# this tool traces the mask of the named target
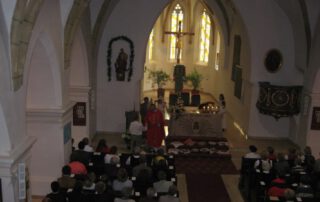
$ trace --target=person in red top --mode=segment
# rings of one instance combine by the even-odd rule
[[[71,169],[71,174],[80,175],[85,175],[87,174],[87,170],[84,164],[78,161],[72,161],[74,162],[70,162],[68,165]]]
[[[164,128],[164,120],[162,112],[156,108],[155,104],[151,104],[150,106],[150,110],[148,111],[146,116],[145,119],[145,125],[147,128],[147,144],[152,147],[158,148],[162,145],[161,144],[165,137]]]
[[[286,183],[283,177],[281,176],[279,176],[279,177],[273,180],[272,181],[270,185],[270,187],[267,192],[268,196],[271,196],[284,197],[284,193],[287,188],[288,188]]]

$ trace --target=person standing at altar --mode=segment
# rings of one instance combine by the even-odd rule
[[[150,109],[147,114],[145,118],[145,125],[147,129],[147,144],[152,147],[157,148],[158,148],[162,145],[161,144],[165,137],[164,128],[164,120],[162,112],[156,108],[155,104],[151,104],[150,107]]]
[[[148,111],[149,106],[150,104],[149,99],[148,97],[144,97],[143,101],[144,102],[140,104],[140,114],[142,123],[144,123],[144,120],[146,115]]]

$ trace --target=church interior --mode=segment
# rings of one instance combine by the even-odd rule
[[[165,136],[162,145],[169,157],[175,156],[175,178],[180,202],[223,201],[274,201],[259,193],[249,193],[240,186],[243,173],[243,158],[249,151],[249,146],[255,145],[259,153],[271,146],[278,153],[285,154],[292,148],[304,155],[311,154],[314,160],[314,180],[312,197],[320,199],[320,0],[262,0],[256,1],[234,0],[164,0],[160,1],[138,0],[0,0],[0,6],[0,173],[0,202],[41,201],[51,191],[50,184],[61,176],[61,169],[69,163],[74,147],[78,150],[78,143],[87,138],[94,149],[100,140],[105,139],[109,147],[117,145],[119,154],[129,153],[132,149],[126,140],[132,114],[141,112],[143,99],[147,96],[150,103],[155,103],[163,115]],[[196,141],[196,145],[206,144],[208,148],[190,147]],[[180,151],[174,143],[185,143]],[[208,165],[211,170],[201,169]]]

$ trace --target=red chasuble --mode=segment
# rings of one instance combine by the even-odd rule
[[[158,110],[149,110],[145,118],[145,124],[147,127],[147,144],[150,146],[155,147],[157,148],[161,146],[162,141],[163,141],[165,136],[164,129],[164,120],[162,112]]]

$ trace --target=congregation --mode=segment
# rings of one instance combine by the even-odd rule
[[[277,152],[270,146],[261,152],[258,152],[258,148],[252,144],[249,147],[250,152],[242,157],[241,170],[241,174],[239,182],[239,188],[245,200],[248,201],[258,202],[273,201],[286,201],[295,202],[293,201],[311,202],[320,200],[320,158],[316,159],[312,154],[311,147],[306,146],[302,152],[296,148],[290,148],[287,153]]]
[[[143,202],[179,202],[178,191],[176,186],[177,180],[174,165],[174,157],[166,154],[164,150],[160,148],[148,151],[138,146],[135,148],[133,153],[119,153],[116,146],[109,147],[105,139],[101,139],[98,143],[95,149],[89,144],[89,139],[85,138],[78,143],[78,149],[74,148],[70,158],[70,163],[62,167],[62,176],[51,183],[51,193],[47,194],[43,201],[62,202],[68,201],[71,202],[132,202],[136,201]]]

